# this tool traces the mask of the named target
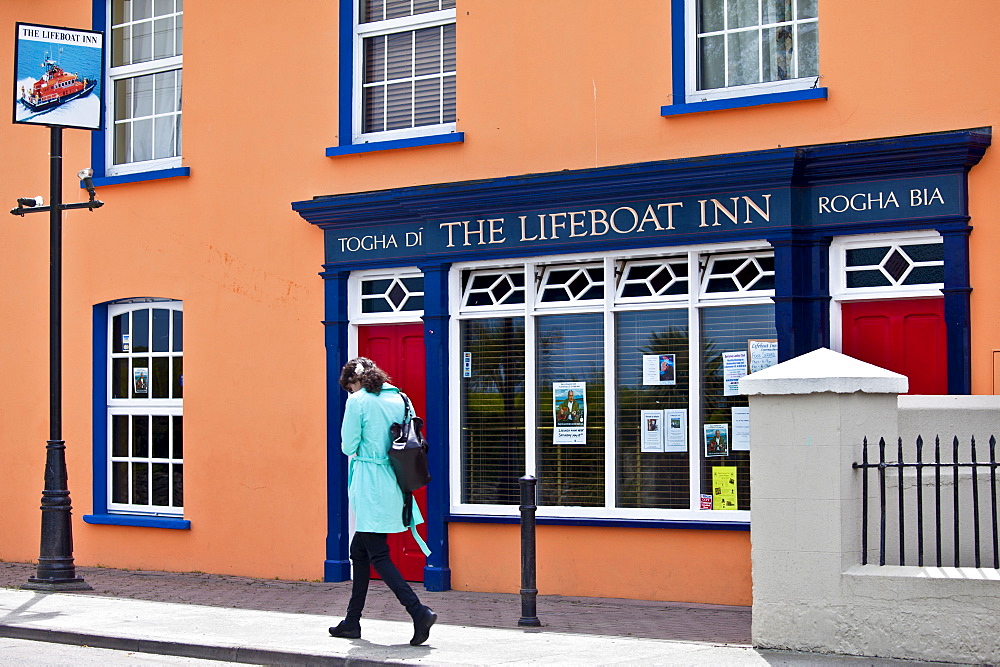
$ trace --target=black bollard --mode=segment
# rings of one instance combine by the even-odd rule
[[[536,583],[536,538],[535,534],[536,488],[537,479],[529,474],[519,479],[521,498],[521,600],[522,610],[518,625],[524,627],[537,627],[542,626],[537,616],[536,603],[537,592]]]

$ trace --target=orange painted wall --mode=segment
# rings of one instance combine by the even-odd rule
[[[658,110],[671,101],[669,7],[667,0],[458,0],[458,128],[467,139],[460,144],[326,158],[323,149],[337,144],[337,2],[247,0],[234,12],[232,3],[187,0],[184,24],[184,163],[191,177],[99,188],[102,210],[66,213],[64,273],[64,427],[73,500],[77,563],[317,579],[322,576],[326,510],[323,316],[322,233],[290,210],[289,202],[338,193],[988,126],[1000,119],[1000,79],[994,71],[1000,44],[993,33],[1000,11],[997,0],[969,0],[954,10],[928,0],[820,0],[820,66],[830,99],[666,118]],[[163,296],[185,301],[186,515],[191,531],[85,525],[79,517],[91,510],[91,321],[93,304],[129,296]],[[40,497],[47,431],[47,225],[42,215],[6,219],[0,227],[0,313],[0,470],[0,559],[25,561],[37,558]],[[749,604],[747,534],[545,527],[540,545],[547,557],[599,549],[591,556],[573,556],[573,576],[544,573],[544,585],[566,594],[640,595],[638,578],[609,589],[591,588],[590,573],[632,550],[650,547],[677,560],[663,572],[693,572],[690,582],[672,581],[673,600],[705,588],[703,555],[720,550],[733,556],[735,604]],[[1000,286],[993,249],[1000,246],[1000,160],[994,147],[971,173],[973,391],[993,392],[992,350],[1000,349]],[[13,207],[17,197],[48,193],[48,131],[0,122],[0,208]],[[14,21],[90,27],[90,1],[7,0],[0,4],[0,53],[13,54]],[[453,584],[516,590],[507,572],[485,580],[475,550],[489,535],[517,545],[509,527],[452,524]],[[65,131],[65,197],[82,197],[73,174],[91,160],[89,132]],[[12,90],[10,66],[0,68],[0,90]],[[307,101],[295,95],[302,86],[312,91]]]
[[[678,601],[709,604],[748,605],[752,603],[750,560],[750,533],[737,531],[661,530],[567,526],[537,526],[536,577],[538,594]],[[449,547],[452,572],[452,587],[457,590],[515,593],[520,592],[520,529],[519,525],[451,523],[449,527]]]

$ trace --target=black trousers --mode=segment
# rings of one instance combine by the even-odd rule
[[[350,546],[350,556],[353,566],[353,578],[352,593],[348,606],[345,620],[351,624],[359,622],[365,605],[370,579],[370,567],[374,567],[376,571],[411,616],[415,616],[422,608],[419,598],[390,559],[389,550],[387,543],[387,535],[383,533],[356,532]]]

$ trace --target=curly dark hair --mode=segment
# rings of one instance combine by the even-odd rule
[[[360,381],[363,388],[373,394],[379,394],[384,383],[390,382],[390,377],[370,359],[363,357],[358,357],[349,361],[343,366],[339,379],[340,386],[345,390],[349,389],[348,384]]]

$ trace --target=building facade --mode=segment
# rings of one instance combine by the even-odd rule
[[[14,21],[97,29],[107,36],[105,124],[101,132],[68,131],[64,157],[92,165],[104,209],[66,213],[66,433],[78,563],[338,581],[351,577],[347,551],[351,527],[338,429],[345,397],[336,382],[342,362],[361,353],[384,365],[427,418],[434,479],[423,496],[428,559],[403,535],[394,547],[406,573],[429,588],[516,592],[519,586],[518,477],[538,479],[540,592],[744,605],[752,601],[749,409],[734,385],[742,375],[825,346],[909,375],[911,393],[996,394],[1000,353],[991,258],[999,196],[989,185],[1000,171],[989,149],[1000,84],[983,69],[997,49],[986,33],[998,7],[986,0],[948,17],[866,5],[815,0],[545,0],[368,0],[243,6],[239,14],[195,0],[98,0],[68,8],[44,1],[6,4],[0,15]],[[34,558],[45,415],[45,231],[32,220],[7,225],[6,355],[2,453],[12,481],[0,491],[7,513],[0,559]],[[5,176],[9,200],[42,190],[47,160],[45,130],[13,124],[2,132],[19,160]],[[946,46],[961,40],[976,58]]]

